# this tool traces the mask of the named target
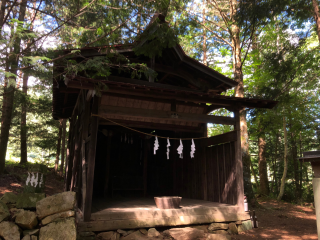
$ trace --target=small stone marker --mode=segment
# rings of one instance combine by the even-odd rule
[[[33,164],[35,165],[30,165],[28,169],[28,176],[26,181],[26,185],[24,188],[24,192],[29,193],[44,193],[45,185],[45,180],[46,176],[47,168],[45,165],[39,164]]]

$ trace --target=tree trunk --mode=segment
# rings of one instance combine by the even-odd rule
[[[203,30],[203,44],[202,49],[203,47],[202,51],[203,49],[203,64],[206,65],[207,65],[207,59],[206,50],[207,52],[206,47],[206,31],[204,27]],[[201,23],[205,26],[206,19],[205,10],[205,6],[203,9],[203,23]],[[205,4],[205,1],[202,3]]]
[[[2,0],[1,2],[0,17],[0,29],[4,23],[3,20],[4,22],[5,11],[7,0]]]
[[[300,184],[299,182],[300,188],[300,197],[302,197],[302,177],[303,167],[303,163],[304,162],[300,161],[300,169],[299,180]],[[299,154],[301,159],[302,155],[302,141],[301,132],[300,130],[299,137],[300,152],[301,153]]]
[[[62,122],[62,139],[61,156],[61,160],[60,171],[60,175],[63,176],[64,163],[65,157],[65,145],[66,129],[66,119],[63,119]]]
[[[11,124],[14,98],[14,93],[16,85],[16,77],[10,77],[8,82],[8,86],[4,89],[3,102],[4,106],[2,114],[1,130],[0,143],[0,175],[3,174],[5,166],[5,161],[9,136],[9,132]],[[21,39],[17,38],[14,44],[14,49],[13,54],[8,59],[10,67],[10,72],[17,75],[17,70],[18,66],[19,58],[17,57],[20,52]],[[21,2],[20,6],[19,16],[18,21],[24,21],[26,9],[27,0],[22,0],[22,4]]]
[[[256,184],[256,188],[259,193],[259,181],[258,180],[255,172],[251,161],[250,162],[250,166],[252,173],[253,176]]]
[[[27,95],[28,77],[29,77],[27,73],[24,73],[23,78],[23,95],[24,95],[22,103],[21,120],[21,129],[20,133],[21,143],[21,155],[20,164],[24,164],[27,163],[27,135],[26,118],[27,100]]]
[[[243,172],[244,190],[245,194],[250,202],[255,202],[255,197],[253,191],[251,182],[250,161],[251,161],[249,151],[249,142],[247,126],[246,115],[246,109],[242,109],[240,112],[240,121],[241,143],[241,147],[243,166]],[[244,95],[243,72],[242,72],[240,40],[240,29],[236,24],[232,24],[231,31],[232,31],[231,40],[232,40],[233,66],[234,79],[238,84],[235,89],[235,97],[243,97]],[[230,7],[230,17],[234,23],[235,22],[234,18],[236,14],[237,8],[237,3],[238,4],[236,0],[232,0]]]
[[[261,133],[258,140],[259,156],[258,154],[259,160],[259,168],[260,186],[260,193],[268,196],[269,194],[269,185],[268,180],[267,165],[266,156],[265,158],[266,147],[265,134],[263,133]]]
[[[320,21],[319,10],[318,1],[316,0],[312,0],[314,15],[315,20],[316,24],[316,28],[318,36],[319,44],[320,42]]]
[[[295,133],[291,132],[292,144],[292,152],[291,150],[293,162],[294,167],[294,171],[295,187],[295,195],[297,199],[295,200],[299,200],[300,198],[300,194],[299,177],[299,166],[297,156],[298,158],[297,151],[297,146],[294,134]]]
[[[55,173],[59,172],[58,171],[59,160],[60,156],[61,142],[62,131],[63,127],[62,126],[62,121],[64,120],[60,119],[59,122],[59,130],[58,137],[57,150],[56,154],[55,169]]]
[[[278,202],[279,201],[282,199],[284,192],[286,180],[287,173],[288,167],[287,153],[288,149],[287,142],[287,134],[286,125],[286,121],[285,117],[283,117],[283,121],[284,139],[284,166],[283,175],[281,179],[280,193],[279,194],[277,198]]]
[[[275,148],[274,160],[273,167],[273,176],[275,185],[274,187],[276,191],[273,192],[279,191],[278,190],[278,185],[276,170],[276,165],[278,157],[278,135],[276,135]]]

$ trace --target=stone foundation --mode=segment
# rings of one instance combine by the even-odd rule
[[[74,215],[75,201],[75,192],[65,192],[45,198],[44,193],[23,193],[15,196],[13,193],[5,193],[3,197],[0,200],[0,239],[9,240],[61,240],[77,240],[77,233]]]
[[[74,192],[64,192],[45,198],[43,193],[26,193],[15,195],[12,193],[6,193],[0,200],[0,239],[9,240],[77,240],[139,240],[148,239],[195,240],[231,240],[231,236],[252,229],[252,224],[251,220],[241,221],[225,222],[169,228],[169,227],[134,229],[129,230],[119,229],[116,231],[94,232],[79,232],[78,235],[75,220],[75,207],[76,201]]]
[[[167,227],[164,231],[164,226],[158,229],[154,228],[144,229],[126,230],[118,229],[117,231],[97,232],[79,232],[77,239],[80,240],[94,240],[98,239],[103,240],[148,240],[152,239],[189,240],[231,240],[231,236],[239,233],[245,231],[252,229],[252,223],[250,219],[245,221],[241,221],[220,223],[215,223],[200,225],[195,225],[171,228]]]

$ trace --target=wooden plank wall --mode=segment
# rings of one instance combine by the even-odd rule
[[[174,192],[178,195],[187,198],[195,199],[199,199],[203,200],[205,193],[204,189],[206,185],[205,183],[205,179],[203,176],[205,167],[205,163],[203,161],[205,158],[205,154],[202,140],[194,140],[196,147],[195,157],[191,158],[190,154],[191,148],[191,140],[183,140],[183,159],[180,158],[178,154],[175,154],[173,159],[174,163],[173,169],[174,187]],[[179,141],[175,140],[172,145],[173,147],[171,151],[173,151],[176,153],[178,147],[180,143]],[[182,135],[178,137],[188,137],[188,135]]]
[[[235,174],[235,132],[229,132],[231,133],[224,134],[207,139],[195,140],[196,150],[194,159],[190,157],[190,151],[191,141],[183,141],[183,159],[176,157],[174,169],[174,188],[176,194],[185,198],[197,199],[230,204],[236,204],[236,198],[237,192]],[[174,146],[175,150],[178,146]]]
[[[91,94],[87,94],[85,90],[81,90],[79,94],[77,102],[70,120],[70,126],[68,146],[67,152],[68,152],[66,167],[66,178],[65,191],[74,191],[77,195],[77,206],[83,212],[85,220],[90,218],[91,208],[94,162],[95,158],[95,149],[97,129],[98,124],[97,121],[97,117],[92,117],[90,113],[94,111],[97,113],[98,109],[98,101],[96,96],[92,101]]]
[[[235,199],[237,192],[235,181],[235,160],[234,156],[235,148],[235,142],[231,142],[218,145],[207,147],[206,151],[207,155],[207,181],[208,187],[207,191],[208,197],[208,201],[212,201],[217,202],[231,204],[236,204]]]

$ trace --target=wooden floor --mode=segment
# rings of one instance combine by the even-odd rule
[[[102,199],[93,201],[91,218],[91,222],[84,222],[80,220],[78,224],[79,231],[102,231],[122,229],[130,229],[163,226],[173,226],[199,224],[218,222],[225,222],[250,219],[249,214],[244,212],[239,212],[238,206],[200,200],[188,199],[182,199],[181,205],[181,209],[171,209],[161,210],[157,208],[152,198],[141,198],[139,199]]]

